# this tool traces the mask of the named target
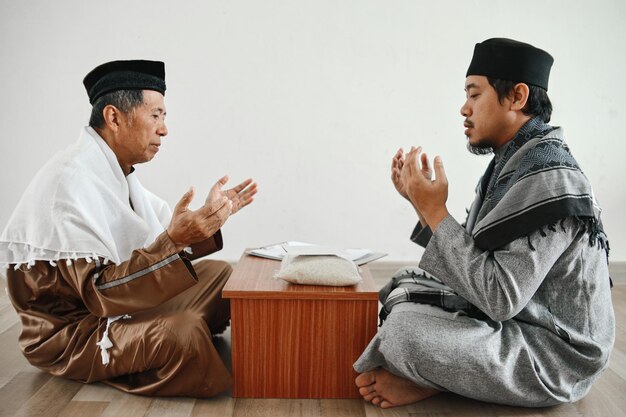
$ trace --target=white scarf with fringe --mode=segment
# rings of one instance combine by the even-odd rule
[[[54,266],[59,261],[71,262],[80,258],[90,261],[95,257],[104,258],[104,263],[112,262],[118,264],[129,259],[133,250],[149,245],[166,229],[171,217],[171,212],[166,202],[144,189],[133,172],[125,177],[114,153],[96,131],[86,126],[81,132],[79,139],[75,144],[57,154],[40,169],[25,191],[0,238],[0,265],[13,264],[16,269],[23,265],[32,266],[35,261],[48,261]]]
[[[70,262],[81,258],[90,263],[96,257],[104,258],[104,263],[112,262],[118,264],[129,259],[133,250],[149,245],[166,229],[171,217],[171,212],[166,202],[144,189],[133,172],[125,177],[114,153],[92,127],[84,127],[76,144],[58,153],[40,169],[25,191],[0,238],[0,264],[30,267],[37,261],[48,261],[53,267],[60,261]],[[100,348],[103,365],[108,365],[111,342],[108,336],[110,324],[129,315],[108,317],[102,339],[97,343]]]

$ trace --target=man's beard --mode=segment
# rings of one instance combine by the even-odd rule
[[[466,137],[467,140],[466,145],[469,152],[476,155],[487,155],[493,153],[493,148],[489,146],[475,146],[471,145],[468,137]]]

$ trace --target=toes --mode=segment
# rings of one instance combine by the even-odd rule
[[[374,391],[375,391],[374,386],[375,385],[371,385],[367,386],[361,387],[359,389],[359,393],[363,396],[364,396]]]
[[[385,400],[384,400],[380,403],[380,407],[384,409],[393,407],[394,405],[391,403]]]
[[[364,400],[368,402],[372,402],[371,401],[378,396],[377,395],[375,392],[372,392],[368,394],[363,396]]]
[[[369,371],[358,375],[355,380],[355,384],[359,387],[362,387],[370,385],[374,383],[375,381],[375,374],[373,371]]]
[[[379,405],[383,400],[381,397],[377,396],[375,396],[371,401],[371,403],[375,405]]]

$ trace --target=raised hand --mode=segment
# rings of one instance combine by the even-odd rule
[[[400,195],[406,199],[410,201],[408,196],[406,192],[405,186],[403,182],[401,177],[401,173],[404,163],[404,152],[401,147],[396,153],[392,159],[391,172],[391,179],[394,186]]]
[[[217,182],[211,189],[206,199],[205,205],[213,204],[211,203],[224,197],[225,197],[231,202],[232,206],[231,215],[235,213],[252,202],[253,201],[253,197],[257,192],[257,184],[252,182],[252,179],[248,179],[233,188],[226,190],[220,189],[228,182],[229,178],[226,174],[224,177],[220,178]]]
[[[432,170],[428,164],[428,160],[425,154],[421,154],[421,147],[415,148],[412,147],[405,160],[400,175],[400,180],[404,185],[407,194],[416,209],[423,216],[433,232],[440,222],[444,218],[449,214],[446,207],[446,203],[448,195],[448,183],[442,161],[439,156],[435,157],[434,163],[435,179],[432,179]]]
[[[232,203],[232,210],[231,215],[237,212],[244,207],[248,205],[253,202],[253,197],[257,192],[257,184],[251,179],[247,179],[238,185],[230,189],[222,192]]]
[[[211,188],[205,200],[205,206],[213,207],[215,204],[219,204],[219,201],[221,201],[225,198],[228,199],[223,190],[222,192],[222,188],[228,181],[228,177],[229,176],[225,175],[216,182]]]
[[[232,209],[232,202],[225,196],[220,195],[220,189],[223,184],[219,181],[212,188],[203,207],[195,211],[190,210],[188,206],[193,199],[195,193],[193,187],[187,191],[176,205],[167,232],[171,240],[180,248],[205,240],[212,236],[219,230],[229,217]]]
[[[406,199],[410,201],[406,191],[406,188],[401,176],[401,172],[404,165],[405,157],[403,149],[400,147],[392,159],[391,174],[391,180],[399,194]],[[421,171],[425,178],[432,179],[432,171],[426,153],[422,153],[421,156]],[[422,148],[421,146],[417,148],[417,153],[421,152]],[[413,146],[411,150],[415,149]]]

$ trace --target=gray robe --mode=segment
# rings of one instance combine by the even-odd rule
[[[434,234],[427,228],[416,227],[411,239],[426,248],[419,265],[420,269],[436,277],[487,315],[485,321],[458,312],[449,312],[435,306],[407,302],[395,306],[375,337],[354,365],[355,370],[360,373],[380,367],[418,384],[484,401],[519,406],[539,407],[575,401],[583,397],[608,363],[615,336],[615,329],[606,252],[600,245],[590,245],[589,233],[584,224],[570,217],[553,230],[538,230],[493,250],[483,250],[477,247],[470,233],[449,215],[439,225]],[[468,219],[470,226],[476,223],[481,201],[475,201]]]

